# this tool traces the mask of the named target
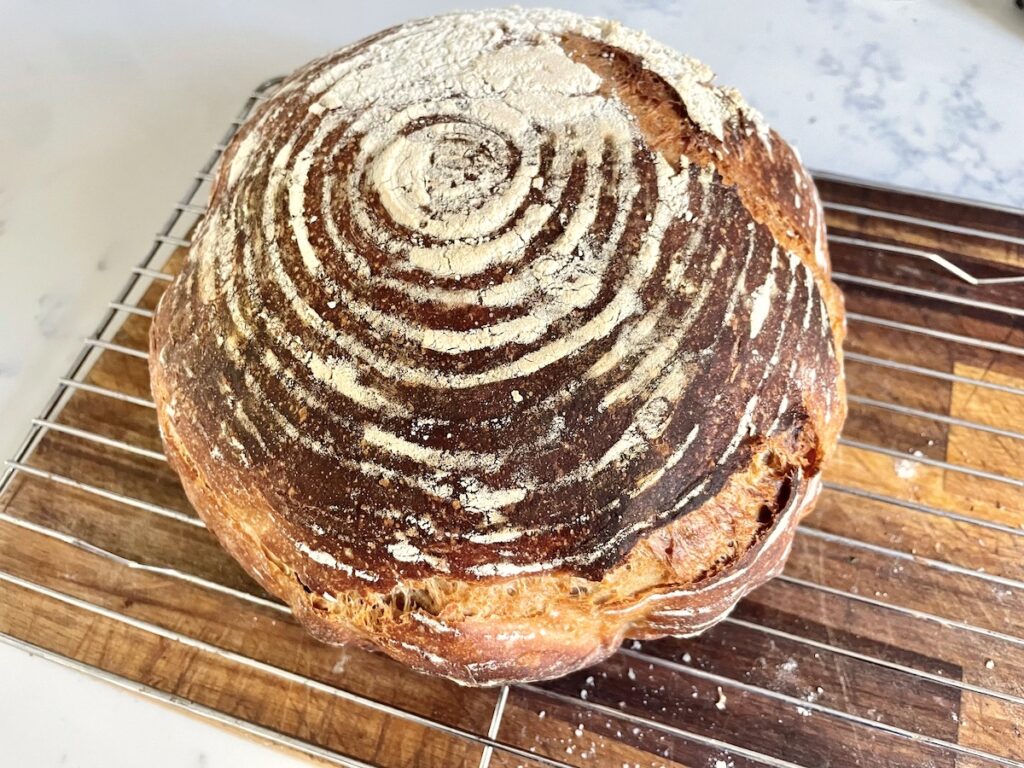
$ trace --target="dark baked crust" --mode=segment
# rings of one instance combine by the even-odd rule
[[[151,375],[168,456],[204,521],[264,587],[287,600],[310,631],[327,642],[357,642],[462,682],[485,683],[556,676],[610,654],[625,637],[693,633],[721,618],[743,594],[781,569],[797,521],[817,495],[821,464],[834,445],[845,413],[840,344],[843,331],[841,298],[829,279],[821,209],[812,182],[793,153],[734,93],[713,87],[705,70],[634,32],[567,14],[516,10],[427,20],[391,30],[313,63],[294,75],[239,133],[227,151],[187,265],[161,302],[152,330]],[[344,87],[347,67],[368,74],[409,47],[442,54],[483,28],[494,35],[506,69],[517,47],[553,69],[542,80],[529,70],[496,100],[506,105],[537,89],[574,90],[564,110],[591,103],[565,127],[535,99],[543,129],[527,188],[517,179],[535,138],[513,132],[514,119],[471,90],[494,74],[471,55],[454,87],[472,118],[463,125],[424,84],[407,87],[406,102],[426,87],[430,109],[390,124]],[[451,207],[468,202],[481,220],[507,197],[515,203],[486,237],[439,240],[439,228],[461,233],[477,226]],[[460,174],[467,189],[491,173],[495,200],[458,197],[441,184]],[[431,182],[439,202],[394,180],[416,163]],[[531,239],[514,259],[494,243],[529,229]],[[510,302],[500,296],[530,269],[537,278]],[[416,191],[424,223],[403,218]],[[569,240],[562,263],[542,261]],[[428,161],[410,142],[433,141]],[[592,205],[583,230],[574,223]]]

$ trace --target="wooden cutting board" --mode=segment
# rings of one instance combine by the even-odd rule
[[[940,253],[975,277],[1024,275],[1024,215],[820,177],[819,186],[828,206],[834,265],[850,311],[847,372],[851,397],[849,422],[818,508],[800,529],[786,573],[742,602],[730,619],[700,637],[633,644],[600,666],[549,683],[479,691],[418,675],[377,654],[317,644],[227,556],[198,520],[162,457],[144,358],[148,317],[167,282],[142,271],[119,311],[44,422],[0,494],[0,634],[73,665],[329,762],[389,766],[746,766],[1024,766],[1024,305],[1024,284],[974,286],[912,250]],[[173,274],[208,187],[198,182],[157,245],[147,268]]]

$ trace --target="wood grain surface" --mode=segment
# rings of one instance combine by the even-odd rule
[[[161,449],[153,407],[82,389],[70,389],[0,497],[0,633],[359,762],[385,766],[567,765],[740,767],[755,766],[1024,766],[1024,285],[973,286],[922,257],[847,242],[857,240],[936,251],[979,278],[1019,275],[1024,264],[1024,216],[825,179],[834,262],[851,316],[847,349],[851,415],[818,508],[800,529],[786,573],[745,600],[728,620],[698,638],[635,643],[601,665],[549,683],[498,690],[465,689],[408,671],[383,656],[316,643],[229,558],[199,522],[163,459],[125,450],[121,443],[159,453]],[[142,357],[98,348],[77,378],[89,385],[148,401],[147,365]],[[145,351],[149,317],[121,311],[104,339],[131,349]],[[183,217],[154,259],[172,274],[183,256],[173,237],[185,237],[191,221]],[[166,282],[146,279],[125,302],[152,309]],[[942,298],[891,289],[871,281],[944,294]]]

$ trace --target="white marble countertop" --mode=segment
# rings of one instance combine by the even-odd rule
[[[251,88],[269,76],[286,72],[314,56],[405,18],[461,7],[485,7],[495,2],[466,2],[288,3],[258,0],[241,5],[214,1],[135,5],[125,2],[53,3],[7,0],[0,30],[0,386],[0,453],[8,457],[105,307]],[[585,3],[562,0],[561,5],[638,26],[713,66],[721,82],[738,86],[781,133],[798,146],[808,166],[905,186],[1024,206],[1024,94],[1024,14],[1009,0],[821,0],[804,2],[624,0]],[[0,734],[5,760],[17,766],[251,766],[299,764],[289,756],[0,645]]]

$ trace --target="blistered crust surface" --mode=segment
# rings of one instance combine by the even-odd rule
[[[154,393],[169,455],[198,511],[237,558],[324,639],[372,644],[415,665],[470,682],[548,676],[612,652],[626,631],[647,635],[696,631],[727,612],[739,595],[780,569],[798,515],[807,509],[845,413],[840,345],[843,329],[841,298],[829,280],[822,214],[813,185],[792,151],[734,91],[713,86],[708,68],[620,25],[553,11],[512,10],[443,16],[399,26],[313,62],[288,79],[231,141],[184,270],[162,299],[153,327],[151,365]],[[509,622],[506,638],[523,661],[513,669],[471,669],[503,642],[473,629],[478,605],[493,605],[497,588],[507,592],[492,620]],[[578,628],[512,642],[542,610],[562,601]],[[650,597],[660,590],[676,594],[668,608]]]

